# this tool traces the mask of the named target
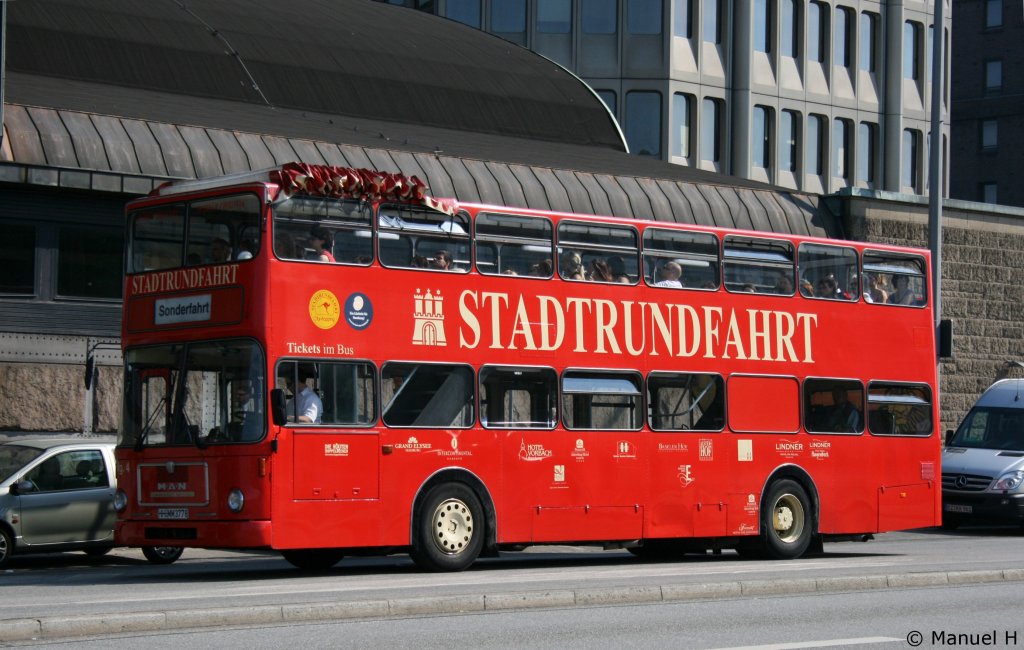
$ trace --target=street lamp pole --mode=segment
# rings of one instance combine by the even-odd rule
[[[942,234],[941,223],[944,174],[943,167],[942,109],[944,90],[944,50],[945,32],[944,28],[946,0],[935,0],[933,31],[931,94],[929,177],[929,246],[931,253],[933,288],[932,288],[935,324],[937,335],[941,316],[941,280]]]

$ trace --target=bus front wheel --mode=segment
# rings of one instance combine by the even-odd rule
[[[798,482],[788,479],[783,479],[773,483],[764,502],[765,506],[762,510],[762,522],[764,551],[772,559],[793,559],[801,557],[808,550],[813,534],[813,517],[810,500],[805,490]]]
[[[184,550],[182,547],[160,546],[154,546],[152,547],[142,547],[142,552],[144,556],[150,563],[162,565],[171,564],[180,558]]]
[[[461,571],[469,567],[480,554],[484,540],[484,521],[482,507],[474,491],[465,484],[452,482],[435,486],[427,493],[418,512],[413,538],[412,559],[423,569],[429,571]]]

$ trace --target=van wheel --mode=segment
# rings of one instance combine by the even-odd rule
[[[427,494],[418,513],[413,534],[412,558],[422,569],[435,572],[448,571],[461,571],[469,567],[479,555],[483,546],[485,531],[482,507],[474,491],[465,484],[454,482],[435,486]]]
[[[142,552],[148,561],[154,564],[163,565],[171,564],[180,558],[184,550],[182,547],[162,546],[153,546],[151,547],[142,547]]]
[[[762,536],[765,553],[772,559],[795,559],[801,557],[809,547],[813,532],[813,517],[810,500],[804,488],[798,482],[788,479],[784,479],[774,482],[769,490],[762,509]]]
[[[8,564],[10,557],[13,552],[13,545],[11,537],[6,530],[0,527],[0,568],[4,568]]]

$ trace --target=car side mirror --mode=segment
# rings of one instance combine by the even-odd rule
[[[946,446],[949,446],[952,439],[956,431],[949,429],[945,432],[945,437],[944,442]]]
[[[34,491],[36,487],[32,481],[28,480],[21,480],[11,485],[9,489],[10,493],[14,495],[20,495],[24,493],[29,493]]]
[[[286,414],[287,404],[285,392],[283,389],[273,389],[270,393],[270,398],[271,412],[273,423],[278,426],[283,426],[287,420]]]

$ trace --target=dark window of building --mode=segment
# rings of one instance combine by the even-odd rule
[[[545,0],[537,5],[537,28],[539,32],[544,33],[565,34],[570,33],[572,14],[572,0]]]
[[[662,0],[627,0],[627,27],[630,34],[660,34],[662,30]]]
[[[877,32],[879,21],[878,14],[863,12],[860,17],[860,41],[859,64],[860,70],[867,72],[875,72],[877,67],[875,51],[875,46],[877,39]]]
[[[751,148],[752,164],[756,167],[766,169],[770,168],[771,164],[772,109],[764,106],[754,106],[753,116]]]
[[[826,117],[818,115],[810,114],[807,123],[806,164],[807,172],[819,176],[824,173],[824,165],[825,121]]]
[[[993,182],[985,182],[980,184],[979,185],[979,201],[986,203],[994,204],[998,203],[997,188],[997,183]]]
[[[688,38],[692,38],[692,27],[693,21],[692,13],[695,0],[675,0],[674,5],[674,35],[679,37]]]
[[[451,19],[465,24],[478,29],[481,29],[481,5],[480,0],[447,0],[445,7],[445,16]]]
[[[648,156],[657,158],[661,156],[660,144],[661,140],[661,94],[653,91],[634,91],[626,93],[625,116],[625,134],[632,154]]]
[[[122,283],[123,237],[118,230],[61,226],[58,233],[57,295],[63,297],[120,299],[122,295]]]
[[[36,230],[34,226],[26,224],[4,225],[4,236],[0,242],[0,258],[5,260],[3,273],[0,273],[0,294],[34,295],[35,288]],[[121,265],[119,260],[114,266],[120,276]]]
[[[586,34],[614,34],[617,29],[617,13],[616,0],[581,0],[581,13],[582,31]]]
[[[498,33],[522,33],[526,31],[526,0],[492,0],[490,8],[491,31]]]
[[[701,127],[701,159],[708,162],[718,163],[722,162],[722,155],[723,101],[706,97],[702,102]]]
[[[907,20],[904,25],[903,56],[903,76],[907,79],[911,79],[916,81],[920,79],[921,67],[920,53],[921,49],[921,25]]]
[[[688,158],[691,154],[691,133],[694,96],[683,93],[674,93],[673,100],[671,122],[672,126],[670,138],[671,138],[672,156],[677,157]]]
[[[834,176],[848,180],[850,176],[850,158],[851,150],[850,146],[851,128],[851,124],[849,120],[843,119],[834,120],[833,137]]]
[[[875,162],[877,145],[877,125],[869,122],[861,122],[858,127],[857,170],[857,181],[873,184],[876,180]]]
[[[986,0],[985,27],[990,29],[1003,26],[1003,0]]]
[[[818,2],[813,1],[808,3],[807,14],[807,57],[808,61],[823,63],[825,59],[827,30],[827,8]]]
[[[998,121],[993,119],[991,120],[983,120],[981,123],[981,148],[985,151],[995,151],[998,147]]]
[[[780,171],[796,172],[799,158],[799,138],[800,122],[799,115],[796,111],[788,110],[783,110],[780,114],[779,139],[780,155]]]
[[[852,50],[853,10],[847,7],[837,6],[835,12],[835,31],[834,36],[833,65],[845,67],[850,67],[852,63]]]
[[[801,36],[800,21],[800,5],[794,0],[780,0],[779,10],[780,14],[780,41],[781,55],[794,58],[799,57]]]
[[[984,80],[986,92],[996,92],[1002,89],[1002,60],[990,60],[985,62],[985,67]]]
[[[919,153],[919,137],[918,132],[910,129],[904,129],[903,134],[902,151],[901,184],[906,188],[916,189],[917,185]]]
[[[771,6],[769,0],[754,0],[754,49],[759,52],[768,53],[772,52],[772,36],[773,30],[771,10]]]
[[[722,41],[722,0],[702,0],[702,37],[705,42],[720,44]]]
[[[596,90],[597,94],[612,114],[616,116],[617,108],[616,92],[609,90]]]

